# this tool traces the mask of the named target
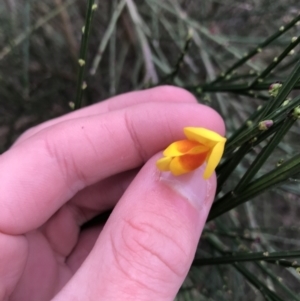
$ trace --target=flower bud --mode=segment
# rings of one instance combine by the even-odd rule
[[[283,85],[279,82],[274,82],[276,83],[271,84],[269,88],[269,93],[272,97],[276,97],[277,96],[279,91],[282,86]]]
[[[273,120],[263,120],[265,121],[261,121],[258,126],[259,130],[264,131],[269,129],[273,124],[274,123]]]
[[[292,114],[295,119],[300,119],[300,106],[299,106],[295,108],[294,109]]]
[[[285,106],[289,104],[291,100],[291,98],[287,98],[282,104],[281,106]]]

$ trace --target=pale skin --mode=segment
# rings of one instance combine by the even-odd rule
[[[25,132],[8,151],[0,156],[0,300],[18,301],[109,300],[149,300],[173,301],[188,272],[213,199],[216,183],[214,174],[210,180],[212,189],[199,211],[186,200],[160,180],[160,174],[155,165],[163,149],[176,140],[184,139],[183,128],[187,126],[204,127],[224,135],[224,125],[220,116],[213,110],[197,103],[194,97],[185,90],[168,86],[124,94],[44,123]],[[81,226],[94,217],[110,209],[114,209],[106,223],[81,230]]]

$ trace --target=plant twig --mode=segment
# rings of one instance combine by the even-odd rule
[[[165,83],[170,81],[172,83],[177,75],[184,60],[185,56],[187,53],[192,39],[193,33],[192,29],[189,29],[185,43],[185,44],[176,62],[175,66],[170,74],[168,74],[165,78],[161,80],[161,83]]]
[[[88,5],[85,22],[85,25],[82,30],[82,37],[80,49],[80,53],[78,62],[79,66],[77,82],[76,98],[74,108],[75,110],[80,108],[81,106],[82,101],[83,91],[86,87],[86,83],[84,81],[84,76],[86,64],[86,60],[87,52],[89,37],[93,15],[94,11],[97,9],[97,5],[95,4],[95,0],[89,0]]]
[[[113,11],[111,19],[109,24],[104,34],[100,44],[99,45],[96,56],[93,60],[91,69],[90,70],[90,74],[94,76],[100,63],[104,52],[108,43],[108,42],[111,38],[112,37],[115,30],[116,24],[126,4],[126,0],[121,0],[117,6]]]
[[[253,87],[256,83],[261,82],[263,81],[266,76],[270,74],[275,67],[279,65],[282,60],[287,57],[290,53],[300,42],[300,38],[296,37],[293,37],[290,44],[289,44],[286,48],[278,57],[274,57],[273,61],[268,65],[266,69],[261,72],[249,85],[249,88]]]
[[[259,53],[267,46],[286,32],[291,28],[300,20],[300,16],[297,16],[290,22],[286,25],[285,26],[281,26],[276,32],[264,41],[263,42],[259,44],[252,50],[242,58],[235,63],[223,73],[220,75],[213,81],[209,84],[213,85],[223,80],[224,79],[235,70],[246,62],[254,56]],[[252,86],[256,83],[254,82],[253,82]]]
[[[271,252],[264,251],[266,252],[229,252],[227,251],[222,254],[224,255],[219,257],[205,258],[197,258],[193,260],[193,265],[202,266],[208,265],[225,264],[230,264],[236,262],[260,261],[260,260],[274,262],[278,260],[292,258],[300,258],[300,250],[296,250],[294,251]]]
[[[273,187],[283,182],[297,174],[300,173],[300,154],[298,154],[275,169],[260,177],[256,180],[250,183],[247,187],[243,192],[236,195],[234,191],[230,191],[216,202],[213,205],[208,218],[208,221],[213,219],[219,216],[241,204],[251,199],[260,194],[264,191]]]

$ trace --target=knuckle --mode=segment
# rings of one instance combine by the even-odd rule
[[[66,181],[66,185],[68,185],[71,189],[71,183],[75,182],[76,184],[75,190],[80,189],[77,187],[82,187],[86,186],[87,181],[86,176],[79,167],[72,151],[70,151],[68,137],[64,137],[60,134],[59,138],[53,139],[53,135],[48,131],[43,136],[44,146],[47,153],[50,158],[52,158],[58,169],[60,173],[62,178]]]
[[[143,147],[138,134],[137,133],[136,128],[134,125],[132,120],[133,120],[127,112],[125,112],[124,115],[125,126],[131,140],[134,146],[134,148],[136,152],[141,160],[141,162],[145,162],[147,158],[147,155],[145,150]]]

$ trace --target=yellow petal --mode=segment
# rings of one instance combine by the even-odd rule
[[[221,159],[224,149],[226,138],[212,131],[202,128],[188,127],[183,129],[189,140],[182,140],[173,143],[167,147],[163,153],[165,157],[158,160],[156,164],[161,171],[170,171],[175,175],[180,175],[191,171],[199,167],[206,161],[207,165],[203,177],[206,179],[210,177]]]
[[[216,144],[209,155],[207,161],[207,165],[203,175],[204,179],[208,179],[212,174],[219,163],[223,154],[225,142],[224,143],[223,141]]]
[[[186,153],[196,146],[200,145],[199,144],[199,143],[195,141],[185,140],[181,140],[173,143],[166,148],[163,153],[164,156],[171,157],[179,156]]]
[[[182,164],[181,163],[179,159],[181,157],[177,157],[173,158],[170,164],[170,170],[172,173],[172,174],[177,176],[180,175],[184,174],[190,171],[191,170],[186,170]]]
[[[203,152],[205,153],[195,154],[189,155],[191,154],[189,154],[178,157],[173,158],[170,164],[170,170],[174,175],[178,175],[186,173],[194,170],[200,166],[204,163],[207,156],[207,152]]]
[[[172,160],[172,158],[168,157],[164,157],[160,159],[156,162],[156,166],[157,166],[159,170],[164,171],[169,171],[170,169],[170,167],[169,167]]]
[[[184,132],[188,139],[195,141],[199,141],[198,142],[208,146],[212,146],[216,144],[217,142],[226,141],[226,138],[223,137],[217,133],[213,131],[208,130],[204,128],[192,127],[186,127],[185,129],[184,127]]]
[[[205,153],[207,154],[210,150],[211,149],[207,146],[200,144],[198,144],[198,145],[194,147],[187,152],[186,153],[186,154],[195,155]]]

